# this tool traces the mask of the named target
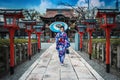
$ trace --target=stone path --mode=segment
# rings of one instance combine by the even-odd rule
[[[54,44],[44,52],[28,69],[19,79],[20,80],[104,80],[88,63],[75,51],[70,47],[69,50],[70,50],[70,54],[66,54],[65,62],[64,66],[61,66],[59,62],[57,50],[56,52],[55,48],[55,44]]]
[[[1,80],[18,80],[30,66],[41,56],[41,54],[45,52],[53,43],[41,43],[41,47],[42,45],[40,53],[35,53],[37,54],[33,55],[31,60],[28,60],[19,65],[15,67],[15,73],[12,75],[11,75],[8,73],[1,78],[0,79]]]

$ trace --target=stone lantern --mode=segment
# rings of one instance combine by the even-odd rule
[[[100,26],[103,30],[104,28],[104,30],[106,34],[106,72],[109,73],[110,71],[110,33],[112,28],[116,27],[116,17],[119,13],[120,14],[120,12],[117,10],[119,9],[98,9],[96,16],[96,17],[100,19]]]
[[[82,24],[78,24],[77,26],[78,32],[80,36],[80,51],[82,51],[83,38],[83,35],[85,32],[86,25]]]
[[[10,74],[14,74],[14,67],[15,63],[13,62],[15,61],[14,57],[15,59],[14,54],[14,35],[16,30],[19,29],[18,22],[19,18],[24,18],[23,11],[22,9],[0,9],[0,15],[3,15],[4,19],[4,28],[7,28],[9,31],[10,37],[9,35],[10,41]]]
[[[42,22],[38,22],[37,25],[34,26],[34,29],[37,36],[38,42],[38,52],[40,52],[41,46],[41,41],[40,37],[42,33],[42,29],[44,25],[44,23]]]

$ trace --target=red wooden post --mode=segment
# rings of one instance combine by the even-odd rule
[[[10,74],[14,74],[14,59],[15,61],[14,56],[14,37],[15,29],[10,28],[9,30],[10,36]]]
[[[98,11],[96,17],[101,19],[101,22],[100,27],[104,29],[106,33],[106,72],[109,73],[110,71],[110,32],[112,28],[116,27],[115,17],[119,14],[120,14],[120,12],[116,9],[98,9]]]
[[[24,23],[26,27],[25,31],[27,32],[28,36],[28,56],[29,60],[31,60],[32,52],[31,37],[31,35],[33,31],[34,31],[33,26],[36,25],[36,21],[34,20],[35,21],[29,20],[23,20],[25,21],[21,21],[21,23]]]
[[[10,41],[10,73],[11,75],[14,74],[14,59],[15,61],[14,57],[15,59],[14,54],[14,34],[17,29],[19,29],[19,25],[18,27],[17,22],[16,20],[20,18],[24,18],[24,15],[22,13],[23,10],[21,9],[15,10],[17,9],[1,9],[0,11],[0,15],[3,15],[4,17],[4,27],[8,29],[9,31],[10,37],[9,35]]]
[[[28,55],[30,61],[31,59],[32,51],[31,38],[31,32],[28,32]]]
[[[41,42],[40,37],[41,33],[37,33],[38,43],[38,52],[40,52],[41,46]]]
[[[80,34],[80,48],[82,52],[82,38],[83,34]]]
[[[87,31],[89,33],[90,37],[88,44],[88,48],[89,58],[91,61],[92,49],[92,34],[94,30],[93,28],[89,28],[88,26]]]
[[[92,51],[92,31],[89,31],[90,38],[89,41],[89,59],[91,59]]]
[[[83,40],[82,42],[84,32],[79,32],[80,36],[80,48],[81,52],[82,50]]]
[[[43,23],[39,23],[38,21],[38,23],[35,27],[34,25],[35,32],[37,36],[38,44],[38,52],[40,52],[41,46],[41,40],[40,35],[41,37],[42,31]]]
[[[32,50],[31,39],[31,35],[33,31],[34,30],[26,30],[26,31],[28,35],[28,57],[30,61],[31,59],[32,54]]]
[[[88,48],[89,58],[91,61],[92,49],[92,34],[94,30],[94,25],[96,24],[96,20],[94,19],[88,19],[84,22],[83,23],[87,25],[87,32],[89,33],[90,37],[88,44]]]
[[[106,33],[106,72],[110,72],[110,28],[107,28],[105,29]]]
[[[93,28],[87,28],[87,32],[89,33],[90,37],[88,44],[89,44],[88,48],[89,58],[91,61],[92,49],[92,34],[94,30]]]

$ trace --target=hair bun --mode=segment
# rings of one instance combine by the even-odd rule
[[[60,26],[60,28],[64,28],[64,26]]]

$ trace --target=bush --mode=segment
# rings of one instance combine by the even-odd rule
[[[28,39],[14,39],[14,44],[15,44],[28,43]],[[10,42],[10,40],[8,39],[0,39],[0,46],[5,45],[9,46]],[[37,40],[36,39],[32,39],[31,42],[37,42]]]
[[[9,45],[9,41],[10,43],[9,39],[0,39],[0,46],[5,45]]]
[[[106,39],[93,39],[92,42],[95,43],[104,43],[102,44],[106,43]],[[116,45],[120,45],[120,39],[110,39],[111,44]]]

